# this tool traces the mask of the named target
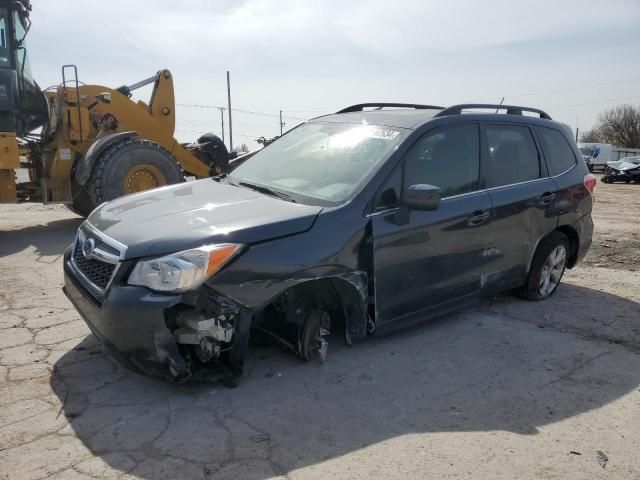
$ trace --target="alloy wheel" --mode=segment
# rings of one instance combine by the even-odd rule
[[[563,245],[559,245],[551,251],[543,267],[541,272],[538,290],[539,294],[543,297],[549,296],[555,290],[559,283],[565,268],[567,256],[565,247]]]

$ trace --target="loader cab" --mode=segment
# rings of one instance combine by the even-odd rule
[[[43,125],[48,117],[47,102],[41,90],[33,78],[29,62],[26,40],[30,25],[29,15],[30,5],[29,0],[17,1],[0,0],[0,131],[7,132],[16,132],[18,136],[22,136],[31,131]]]

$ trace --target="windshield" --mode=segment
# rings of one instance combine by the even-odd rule
[[[297,200],[296,196],[332,204],[338,204],[351,197],[368,176],[387,158],[403,137],[401,130],[386,127],[366,125],[315,122],[305,124],[291,131],[253,156],[235,169],[228,177],[232,183],[244,182],[267,187],[273,190],[287,193]]]
[[[7,9],[2,7],[0,10],[0,67],[3,67],[7,68],[11,67],[11,49],[9,44],[9,40],[8,36],[9,28],[8,29],[9,22]]]

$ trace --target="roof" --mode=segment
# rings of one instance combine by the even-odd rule
[[[411,129],[433,118],[440,110],[425,110],[403,109],[389,109],[387,110],[374,110],[332,114],[323,116],[312,120],[325,122],[340,123],[368,124]]]
[[[412,129],[436,117],[444,117],[462,115],[473,115],[478,119],[498,119],[512,121],[526,121],[536,118],[544,123],[553,120],[545,111],[530,107],[497,104],[464,104],[454,105],[446,108],[432,105],[393,103],[363,103],[348,107],[336,113],[312,119],[312,121],[320,121],[338,123],[369,124]],[[495,109],[495,113],[471,113],[470,110],[488,110]],[[565,129],[572,135],[571,129],[568,125],[560,124]],[[533,113],[539,117],[524,116],[523,112]],[[364,110],[367,108],[375,108],[372,110]],[[505,113],[497,113],[502,110]]]

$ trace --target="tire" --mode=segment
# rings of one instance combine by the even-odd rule
[[[110,147],[98,158],[93,168],[87,187],[94,208],[101,203],[129,194],[161,186],[185,182],[184,173],[171,153],[158,144],[150,141],[133,138],[129,138]]]
[[[530,270],[522,287],[518,292],[519,296],[525,299],[535,301],[543,300],[553,295],[559,285],[566,268],[570,247],[569,239],[561,232],[555,231],[541,241],[534,255]],[[564,255],[560,263],[553,263],[560,261],[559,253]]]
[[[69,210],[83,217],[87,217],[95,207],[91,198],[86,188],[76,184],[74,181],[71,181],[72,203],[66,205]]]
[[[594,166],[591,164],[587,164],[588,170],[591,173],[593,173],[594,170]]]

